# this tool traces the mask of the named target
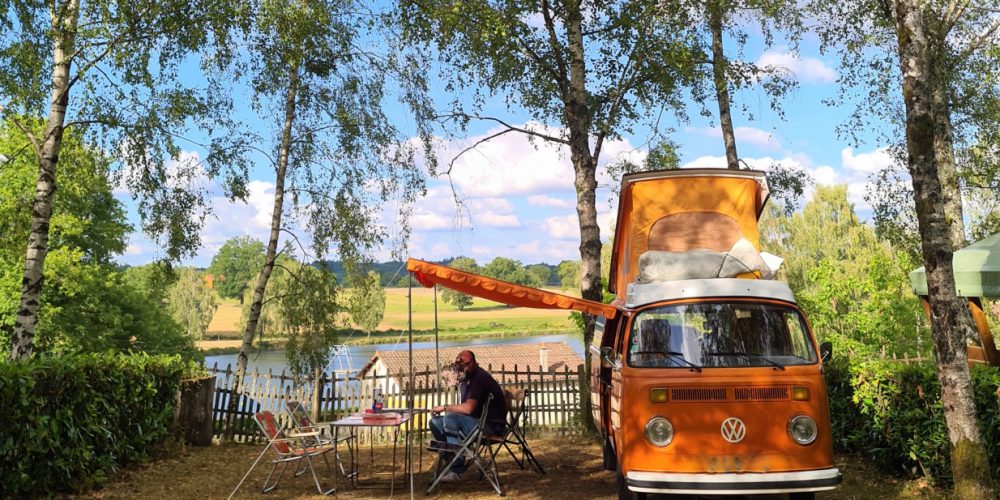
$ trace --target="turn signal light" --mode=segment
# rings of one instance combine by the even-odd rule
[[[668,390],[665,388],[654,388],[650,390],[650,401],[654,403],[663,403],[668,402]]]
[[[792,400],[797,401],[807,401],[810,399],[810,395],[808,387],[796,386],[792,388]]]

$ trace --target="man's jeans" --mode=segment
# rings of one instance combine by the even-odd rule
[[[432,418],[428,424],[435,440],[444,441],[450,444],[460,445],[464,439],[464,437],[469,435],[475,429],[478,424],[478,419],[470,416],[458,413],[446,413],[442,416],[437,416]],[[453,465],[450,470],[458,474],[462,474],[466,469],[467,465],[465,462],[464,457],[460,457]],[[449,461],[452,457],[442,453],[442,458]]]

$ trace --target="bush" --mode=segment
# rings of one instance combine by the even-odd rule
[[[21,362],[0,362],[0,497],[42,496],[58,492],[84,491],[102,483],[120,466],[146,459],[152,447],[169,435],[173,421],[176,393],[182,378],[192,368],[177,356],[124,355],[111,353],[39,358]]]
[[[951,484],[950,446],[940,398],[940,387],[933,363],[907,364],[884,360],[851,361],[842,356],[826,366],[825,373],[829,394],[834,445],[838,451],[867,455],[873,462],[891,472],[922,475],[942,487]],[[994,478],[1000,477],[1000,368],[978,366],[971,370],[981,434],[988,454]]]

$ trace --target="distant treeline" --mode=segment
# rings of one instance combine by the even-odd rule
[[[403,287],[407,286],[408,274],[405,267],[405,262],[397,261],[389,261],[370,264],[369,268],[373,269],[378,272],[381,277],[381,283],[383,287]],[[341,261],[320,261],[315,264],[317,267],[324,266],[336,275],[338,282],[343,283],[346,271]],[[545,286],[560,286],[560,279],[557,272],[558,266],[545,263],[540,263],[523,266],[526,268],[535,265],[546,266],[550,271],[549,279],[546,281]],[[431,262],[446,265],[454,259],[454,257],[450,257],[445,259]]]

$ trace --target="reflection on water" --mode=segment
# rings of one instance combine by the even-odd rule
[[[568,335],[564,334],[527,337],[467,339],[455,341],[440,341],[438,345],[444,357],[452,356],[455,347],[464,346],[518,344],[529,344],[545,342],[565,342],[581,357],[585,354],[582,339],[579,335]],[[357,370],[364,366],[371,358],[376,350],[406,350],[409,345],[405,342],[395,344],[355,345],[350,346],[347,356],[339,356],[332,360],[328,368],[338,370]],[[251,354],[247,368],[251,370],[257,368],[261,373],[270,370],[274,373],[279,373],[287,368],[284,350],[270,350],[266,351],[257,351]],[[205,360],[206,366],[210,367],[217,362],[220,369],[224,369],[228,363],[235,366],[237,354],[207,356]],[[432,340],[427,342],[414,342],[413,349],[434,348],[435,344]]]

